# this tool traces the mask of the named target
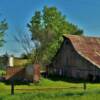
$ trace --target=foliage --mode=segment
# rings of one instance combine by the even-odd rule
[[[34,16],[32,18],[30,22],[29,24],[28,22],[28,27],[30,31],[32,34],[32,39],[34,42],[36,47],[35,52],[36,56],[35,56],[38,61],[41,60],[43,64],[44,63],[50,63],[50,62],[52,58],[55,54],[60,46],[60,43],[61,45],[63,39],[62,36],[64,34],[73,34],[80,35],[84,32],[83,31],[79,29],[76,25],[73,24],[68,22],[65,15],[64,17],[61,12],[55,7],[49,7],[45,6],[43,10],[44,11],[36,11]]]
[[[5,71],[0,69],[0,76],[5,75],[7,73]]]
[[[5,19],[1,21],[0,24],[0,46],[2,46],[4,42],[4,39],[3,39],[5,31],[8,29],[8,25]]]
[[[8,54],[6,52],[4,55],[0,56],[0,69],[5,70],[8,64]]]

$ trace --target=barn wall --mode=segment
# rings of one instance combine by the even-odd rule
[[[38,64],[34,64],[36,65],[30,65],[24,68],[22,67],[8,67],[6,70],[6,77],[5,75],[6,80],[11,80],[12,79],[16,80],[20,81],[18,80],[23,81],[24,80],[31,81],[35,81],[36,82],[40,80],[40,65]]]
[[[10,80],[13,79],[17,80],[21,80],[25,78],[25,68],[19,67],[8,67],[6,71],[6,80]]]
[[[92,77],[95,78],[95,76],[100,76],[100,69],[99,69],[84,58],[80,55],[77,53],[69,40],[65,40],[62,45],[53,62],[52,63],[50,69],[49,67],[49,72],[53,74],[62,75],[70,77],[79,78],[88,78],[89,74],[90,75],[94,76]]]
[[[25,70],[25,78],[32,81],[33,79],[33,65],[28,65]]]

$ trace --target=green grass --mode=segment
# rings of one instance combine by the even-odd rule
[[[83,86],[83,84],[81,83],[72,83],[60,81],[53,81],[46,79],[42,78],[39,84],[35,84],[31,83],[27,85],[15,85],[15,95],[11,96],[10,93],[10,85],[4,84],[5,83],[0,83],[0,100],[100,100],[100,84],[96,84],[88,83],[87,86],[87,90],[84,91]]]
[[[5,71],[0,69],[0,76],[4,75],[6,72]]]
[[[48,92],[50,91],[42,92],[37,92],[23,93],[25,92],[21,93],[17,93],[13,96],[9,95],[11,94],[5,94],[7,95],[2,94],[0,97],[0,100],[2,99],[3,100],[99,100],[100,96],[100,92],[99,94],[100,91],[96,93],[94,92],[96,91],[92,91],[88,92],[89,91],[85,92],[81,91],[82,92],[74,90],[73,91],[69,91],[65,90],[67,91],[61,90],[63,91],[58,91],[54,92],[56,91]]]

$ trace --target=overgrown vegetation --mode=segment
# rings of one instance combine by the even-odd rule
[[[16,95],[12,96],[10,94],[4,95],[2,94],[0,97],[1,100],[63,100],[61,99],[66,100],[99,100],[100,96],[100,91],[94,92],[96,91],[92,91],[86,92],[82,91],[82,92],[74,90],[74,92],[70,91],[68,91],[70,92],[66,91],[62,90],[64,91],[49,92],[40,92],[36,93],[38,92],[26,93],[21,93],[23,94],[17,93]]]
[[[53,81],[46,79],[42,78],[39,84],[35,84],[31,83],[27,85],[16,85],[15,88],[15,95],[11,96],[10,93],[10,85],[4,84],[5,83],[0,83],[0,100],[48,100],[46,99],[51,100],[63,100],[61,99],[66,100],[99,100],[100,96],[100,84],[96,84],[88,83],[87,86],[87,90],[84,91],[83,87],[83,83],[74,83],[59,81]]]
[[[31,17],[31,21],[28,24],[29,31],[32,33],[32,40],[34,41],[35,49],[33,51],[34,55],[33,58],[33,62],[38,63],[47,64],[51,62],[52,57],[54,57],[54,55],[55,55],[63,40],[62,36],[64,35],[62,34],[71,34],[82,35],[83,31],[80,29],[75,25],[67,21],[66,16],[62,15],[62,13],[55,7],[49,7],[45,6],[42,11],[36,11],[32,18]]]
[[[0,70],[0,76],[2,76],[6,74],[5,70]]]

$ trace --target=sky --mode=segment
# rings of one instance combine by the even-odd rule
[[[63,15],[66,15],[66,20],[67,20],[72,23],[78,25],[78,27],[84,30],[84,35],[89,36],[93,36],[100,37],[100,0],[0,0],[0,19],[5,18],[7,21],[9,28],[6,33],[5,38],[7,41],[4,45],[0,50],[0,53],[3,54],[6,52],[8,52],[10,54],[20,55],[23,51],[23,50],[19,44],[15,42],[13,36],[18,33],[18,30],[24,31],[28,31],[27,27],[27,23],[31,20],[31,18],[36,10],[42,10],[45,5],[49,6],[49,7],[53,6],[57,7],[59,11],[61,11]]]

